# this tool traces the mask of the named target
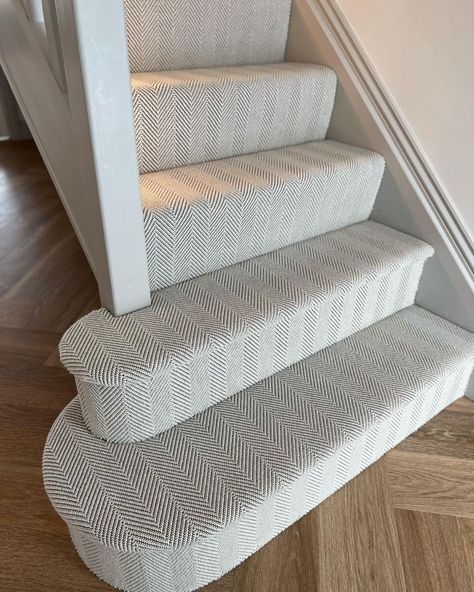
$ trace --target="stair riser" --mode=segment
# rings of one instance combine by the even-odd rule
[[[163,431],[296,362],[400,310],[413,304],[425,261],[419,260],[340,292],[318,305],[313,304],[299,310],[292,316],[280,317],[265,326],[259,334],[246,334],[242,339],[233,341],[232,346],[225,349],[208,349],[178,368],[170,367],[156,374],[152,380],[117,386],[103,386],[76,379],[82,410],[87,427],[99,437],[116,442],[127,442],[143,440]]]
[[[176,550],[172,548],[148,550],[143,552],[120,551],[104,545],[75,527],[69,527],[73,542],[81,558],[93,573],[113,586],[129,592],[190,592],[218,578],[235,567],[281,532],[319,504],[355,476],[461,396],[465,390],[472,371],[472,363],[464,365],[430,389],[420,393],[416,399],[357,440],[349,442],[333,456],[263,503],[256,509],[243,515],[237,523],[232,524],[216,535],[206,537],[198,542]]]
[[[130,65],[133,72],[139,72],[276,62],[283,62],[292,0],[239,0],[239,2],[199,0],[136,0],[124,0],[125,7]]]
[[[323,141],[317,145],[312,143],[294,149],[273,152],[256,160],[231,159],[184,169],[176,169],[142,177],[142,188],[145,213],[145,234],[151,291],[158,290],[168,286],[361,221],[369,218],[383,174],[384,162],[378,155]]]
[[[287,64],[269,71],[265,66],[238,71],[224,70],[218,74],[210,70],[169,74],[168,78],[156,80],[148,75],[134,75],[132,95],[140,174],[308,142],[323,139],[326,134],[332,111],[337,80],[334,73],[327,68],[300,65],[293,72]]]

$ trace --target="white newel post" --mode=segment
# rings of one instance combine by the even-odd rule
[[[94,265],[103,304],[117,316],[150,305],[150,295],[134,130],[123,2],[114,0],[55,0],[72,124],[76,137],[84,197],[92,208],[91,222],[94,226],[92,249],[95,253]]]

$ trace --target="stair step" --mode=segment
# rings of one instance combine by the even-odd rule
[[[48,438],[44,458],[45,486],[54,506],[67,523],[80,556],[96,576],[127,592],[188,592],[222,576],[334,492],[452,402],[463,395],[474,364],[474,336],[415,305],[344,340],[238,394],[158,436],[140,444],[110,444],[93,437],[84,423],[77,398],[59,416]]]
[[[266,65],[132,74],[132,95],[139,167],[142,174],[190,164],[245,154],[323,139],[326,134],[333,107],[337,76],[327,67],[310,64],[281,63]]]
[[[364,149],[331,141],[315,142],[148,174],[141,176],[142,201],[144,210],[146,241],[151,290],[156,290],[327,232],[365,220],[370,216],[384,170],[384,161],[381,156]]]
[[[226,66],[283,61],[285,52],[292,0],[241,0],[237,2],[198,0],[124,0],[125,7],[130,64],[132,72]]]
[[[326,234],[153,293],[151,307],[122,317],[114,317],[105,308],[92,312],[72,326],[65,334],[60,345],[61,359],[68,370],[75,376],[85,421],[92,432],[101,438],[119,442],[142,440],[167,429],[264,378],[413,303],[425,259],[433,254],[433,249],[424,242],[374,222],[368,221]]]

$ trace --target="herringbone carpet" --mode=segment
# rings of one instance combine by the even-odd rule
[[[59,365],[56,347],[61,335],[72,322],[99,305],[94,280],[33,144],[0,144],[0,387],[0,590],[7,592],[98,592],[112,589],[91,575],[75,553],[63,522],[55,514],[43,490],[40,465],[43,446],[52,421],[76,393],[72,378]],[[227,576],[205,588],[206,592],[467,592],[474,590],[474,403],[463,398],[448,409]]]
[[[370,216],[384,170],[384,159],[374,152],[328,140],[310,143],[147,174],[140,176],[145,224],[145,234],[151,289],[156,290],[313,237],[316,223],[319,235],[365,220]]]
[[[153,294],[151,306],[123,317],[115,317],[105,309],[96,310],[74,324],[64,335],[59,348],[63,365],[75,375],[83,414],[88,428],[96,435],[109,441],[126,442],[142,440],[163,431],[296,362],[396,312],[413,303],[424,261],[434,251],[425,243],[370,220],[171,287]]]
[[[283,63],[279,64],[132,74],[132,97],[140,174],[213,160],[325,139],[332,112],[337,82],[334,72],[323,65]]]
[[[217,66],[222,64],[229,65],[283,61],[291,4],[288,0],[239,0],[239,10],[235,10],[235,4],[228,0],[210,3],[206,0],[124,0],[125,7],[131,68],[132,72],[140,72]],[[267,35],[260,34],[263,29]]]

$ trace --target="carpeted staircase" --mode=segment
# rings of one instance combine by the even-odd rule
[[[292,0],[125,0],[132,89],[152,303],[149,308],[118,318],[102,308],[81,319],[64,334],[60,348],[62,362],[76,378],[78,394],[53,425],[44,453],[44,480],[51,502],[67,524],[78,553],[96,575],[116,587],[131,592],[191,592],[229,571],[464,393],[474,365],[474,336],[414,304],[424,264],[434,251],[427,243],[369,220],[384,170],[383,158],[371,151],[326,140],[336,88],[336,76],[322,65],[283,63]]]

